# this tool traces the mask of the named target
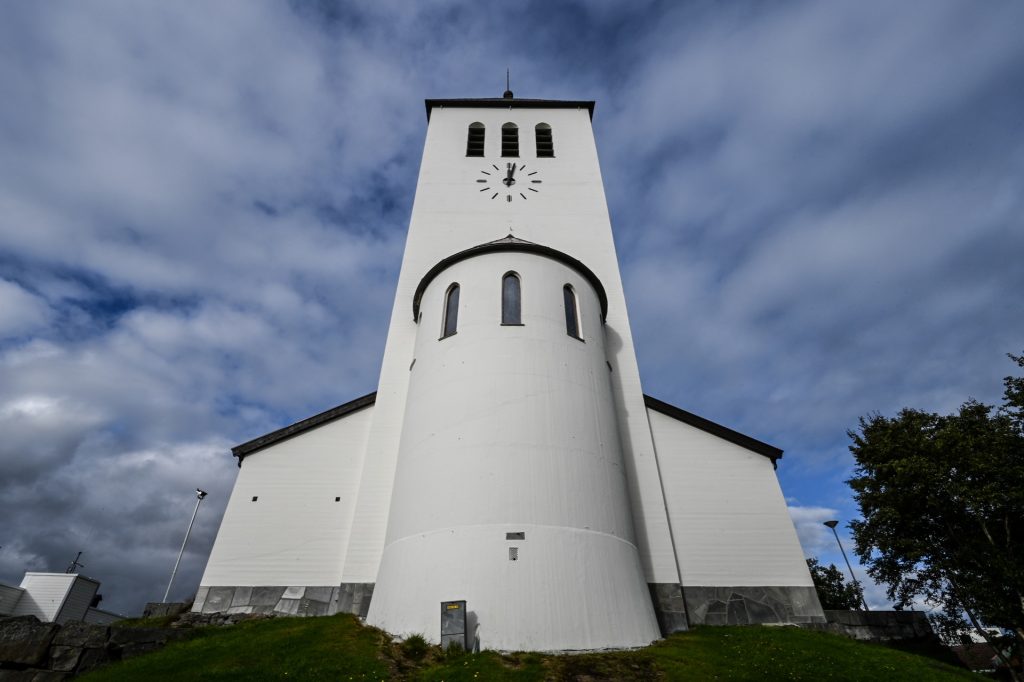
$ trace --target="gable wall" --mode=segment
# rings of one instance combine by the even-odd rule
[[[368,427],[374,409],[370,406],[253,453],[244,458],[200,586],[327,586],[340,584],[362,467]]]
[[[16,605],[12,616],[34,615],[45,623],[54,621],[64,603],[70,589],[77,578],[77,574],[67,574],[32,572],[27,572],[24,577],[20,586],[24,591],[23,595]]]
[[[798,539],[770,459],[656,411],[648,409],[682,580],[683,586],[813,586]]]

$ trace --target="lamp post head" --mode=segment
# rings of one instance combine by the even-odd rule
[[[207,492],[202,490],[196,487],[197,499],[201,500],[207,496],[208,494]]]
[[[839,522],[836,520],[831,520],[823,522],[824,525],[829,527],[834,530],[838,524]]]

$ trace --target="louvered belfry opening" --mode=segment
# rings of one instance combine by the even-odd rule
[[[502,157],[519,157],[519,144],[518,127],[513,123],[507,123],[502,126]]]
[[[482,123],[475,122],[469,125],[468,132],[467,148],[466,157],[484,157],[485,127]]]
[[[540,123],[535,127],[536,147],[536,154],[538,158],[550,158],[554,157],[553,143],[553,139],[551,126],[545,123]]]

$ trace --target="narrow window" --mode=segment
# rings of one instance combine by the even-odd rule
[[[469,125],[466,157],[484,157],[485,125],[479,122],[475,122]]]
[[[550,125],[544,123],[540,123],[535,127],[536,149],[536,154],[538,158],[549,157],[554,157],[552,130]]]
[[[442,338],[456,334],[459,302],[459,286],[457,283],[451,285],[446,293],[445,299],[444,318]]]
[[[521,325],[521,293],[520,280],[517,274],[513,272],[509,272],[502,278],[502,325]]]
[[[563,291],[567,334],[575,338],[580,339],[578,318],[578,310],[576,296],[571,286],[567,283],[563,288]]]
[[[519,150],[518,127],[513,123],[507,123],[502,126],[502,157],[519,157]]]

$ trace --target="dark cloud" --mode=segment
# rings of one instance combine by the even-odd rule
[[[498,95],[508,66],[517,96],[598,99],[595,126],[646,391],[783,447],[780,475],[806,550],[840,562],[819,522],[855,514],[845,485],[851,464],[844,434],[863,413],[909,406],[948,411],[968,396],[995,401],[1008,366],[1002,354],[1024,349],[1022,289],[1024,146],[1018,131],[1024,105],[1016,80],[1024,67],[1020,3],[707,3],[525,3],[486,8],[454,1],[428,5],[393,2],[212,5],[199,14],[168,5],[24,5],[6,12],[0,36],[0,212],[0,579],[16,581],[24,570],[62,570],[81,548],[88,573],[104,581],[105,606],[133,613],[162,595],[199,486],[208,489],[174,595],[187,596],[198,582],[236,471],[229,446],[374,389],[425,130],[423,98]]]

